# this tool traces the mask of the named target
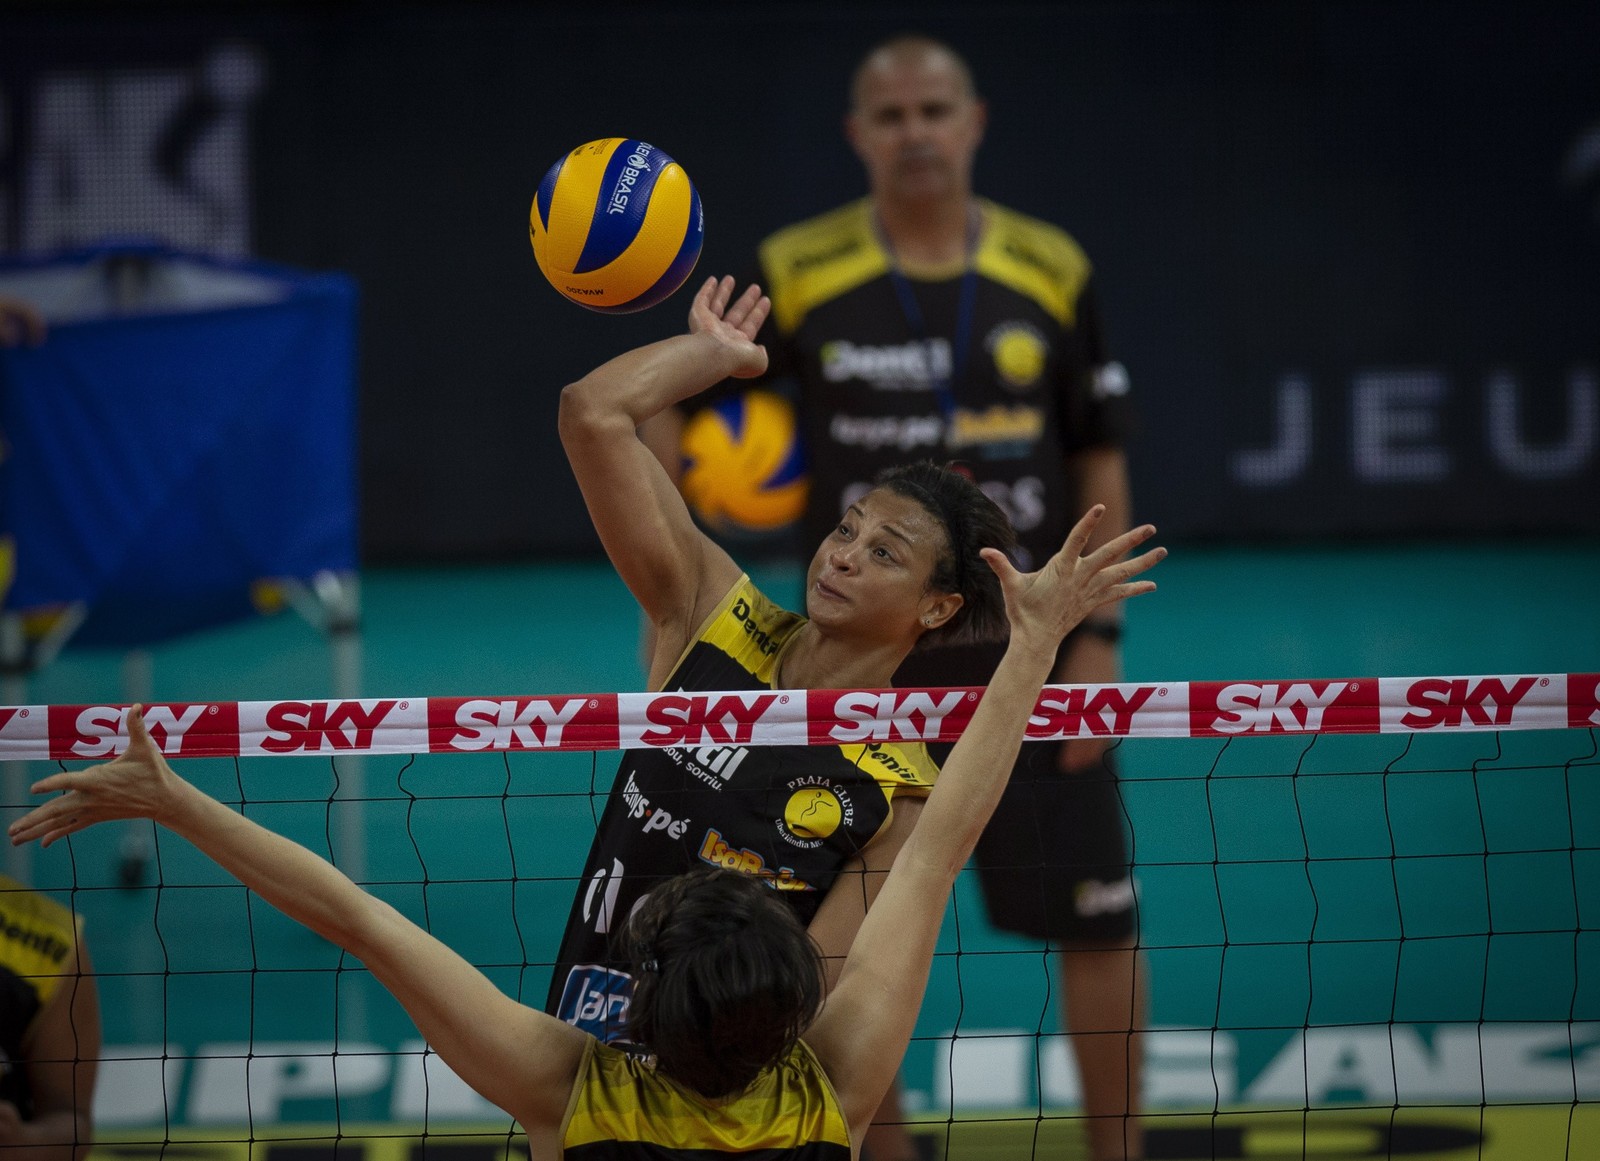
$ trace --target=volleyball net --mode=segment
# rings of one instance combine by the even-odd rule
[[[1149,1157],[1297,1157],[1578,1158],[1600,1152],[1600,673],[1046,686],[1027,728],[1035,741],[1100,736],[1118,747],[1152,1001],[1144,1084]],[[322,853],[479,965],[509,994],[538,1006],[616,763],[610,749],[955,741],[983,691],[951,690],[801,690],[150,704],[145,715],[153,738],[201,788]],[[430,1055],[396,1004],[350,959],[264,906],[182,841],[150,828],[151,874],[136,888],[117,875],[118,828],[100,826],[35,856],[31,879],[85,915],[108,1031],[96,1103],[106,1155],[174,1151],[291,1161],[443,1151],[466,1161],[523,1149],[508,1123]],[[969,874],[954,891],[903,1080],[908,1114],[950,1157],[1082,1155],[1078,1081],[1059,1012],[1059,978],[1051,949],[991,929]],[[30,773],[106,759],[126,746],[125,706],[0,706],[0,759]]]

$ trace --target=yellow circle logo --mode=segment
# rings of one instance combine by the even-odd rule
[[[784,821],[789,832],[799,839],[825,839],[835,832],[842,820],[842,808],[836,795],[827,788],[808,787],[792,794],[785,808]]]
[[[1005,385],[1014,389],[1023,389],[1033,386],[1043,374],[1048,351],[1045,341],[1033,328],[1023,325],[1011,325],[1002,328],[991,337],[990,345],[998,374]]]

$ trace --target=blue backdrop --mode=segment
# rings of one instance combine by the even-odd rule
[[[1,608],[28,611],[82,601],[90,614],[76,636],[80,643],[135,645],[251,613],[254,582],[356,567],[354,439],[354,285],[342,275],[310,275],[263,263],[226,262],[163,251],[121,249],[71,254],[50,262],[0,269],[0,286],[21,285],[55,315],[47,343],[0,351],[0,428],[9,446],[0,494],[0,534],[14,539],[15,577]],[[138,306],[124,313],[96,288],[103,279],[125,279],[130,259],[142,287]]]

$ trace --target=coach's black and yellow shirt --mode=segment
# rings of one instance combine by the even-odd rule
[[[35,1018],[74,971],[77,924],[73,912],[55,900],[31,890],[5,876],[0,876],[0,1098],[16,1104],[24,1120],[31,1119],[32,1109],[25,1073],[20,1064],[22,1043]]]
[[[944,268],[897,271],[874,222],[869,199],[775,232],[759,248],[759,280],[774,302],[760,339],[768,347],[770,387],[797,392],[812,487],[798,541],[806,555],[831,532],[844,510],[887,468],[924,459],[959,462],[1008,515],[1019,537],[1018,565],[1035,569],[1058,550],[1083,507],[1070,472],[1070,456],[1087,449],[1119,446],[1132,429],[1133,412],[1126,371],[1110,359],[1098,311],[1090,262],[1072,237],[1054,226],[987,201],[978,200],[975,243],[970,257]],[[915,652],[895,675],[896,686],[986,685],[1004,649],[991,644]],[[749,386],[742,382],[719,386],[718,393]]]
[[[848,1129],[832,1086],[809,1047],[800,1041],[772,1068],[761,1074],[744,1094],[724,1102],[707,1102],[660,1075],[644,1060],[590,1040],[575,1084],[562,1134],[565,1161],[666,1161],[677,1156],[698,1161],[720,1154],[755,1155],[766,1161],[848,1161],[850,1152]]]
[[[1084,448],[1119,445],[1132,419],[1125,372],[1109,359],[1093,291],[1091,263],[1071,237],[1056,227],[983,200],[978,203],[978,232],[970,262],[960,261],[947,268],[909,270],[899,280],[873,220],[870,202],[863,200],[775,233],[760,246],[761,280],[774,305],[762,337],[772,358],[768,378],[789,380],[800,393],[812,488],[802,543],[808,551],[826,536],[842,513],[884,468],[920,459],[962,461],[1011,518],[1031,568],[1058,549],[1079,512],[1065,458]],[[964,320],[961,301],[970,286],[972,302]],[[906,290],[915,298],[910,312],[901,296]]]
[[[642,896],[659,883],[703,864],[730,868],[761,878],[793,906],[802,922],[808,924],[844,865],[877,837],[890,820],[896,794],[926,795],[937,772],[921,743],[775,747],[732,743],[677,749],[632,750],[623,754],[562,939],[546,1010],[607,1041],[620,1033],[633,983],[626,964],[610,962],[607,945]],[[768,600],[746,577],[741,577],[695,636],[667,680],[666,690],[700,692],[770,689],[781,656],[805,620]]]

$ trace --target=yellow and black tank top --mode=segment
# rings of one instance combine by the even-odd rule
[[[831,1084],[810,1048],[802,1041],[739,1096],[724,1102],[708,1102],[655,1072],[648,1061],[592,1040],[580,1067],[562,1133],[565,1161],[666,1161],[673,1158],[707,1159],[737,1154],[745,1161],[850,1161],[849,1131]]]
[[[0,1098],[16,1104],[24,1119],[31,1119],[32,1111],[25,1072],[20,1063],[22,1042],[38,1014],[62,986],[69,984],[75,971],[76,919],[69,908],[10,879],[0,875]]]
[[[739,745],[736,741],[687,748],[625,751],[607,800],[563,936],[546,1010],[608,1042],[620,1033],[632,987],[628,966],[609,955],[610,939],[645,893],[664,880],[706,864],[755,875],[778,893],[807,925],[845,864],[875,840],[890,820],[896,795],[926,795],[938,773],[922,743],[776,747]],[[768,600],[747,577],[741,577],[698,631],[665,683],[665,690],[696,692],[769,690],[781,656],[806,620]]]

